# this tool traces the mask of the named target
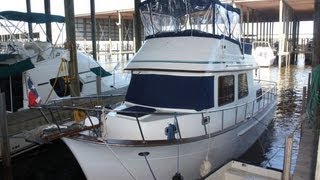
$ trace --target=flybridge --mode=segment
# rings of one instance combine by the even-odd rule
[[[144,27],[146,37],[154,37],[159,36],[162,34],[166,34],[171,33],[171,35],[194,36],[223,36],[235,40],[239,40],[240,36],[240,27],[239,23],[240,17],[240,10],[229,5],[220,3],[220,1],[216,0],[148,0],[141,3],[140,8],[141,17]],[[189,33],[182,33],[184,32],[191,32]],[[201,33],[195,33],[197,32],[203,32]]]
[[[240,10],[227,4],[223,4],[216,0],[148,0],[140,3],[140,12],[146,38],[146,41],[138,52],[129,63],[125,69],[128,70],[164,70],[192,72],[206,72],[231,71],[236,71],[255,68],[256,65],[251,56],[244,58],[248,54],[240,38],[241,30],[239,22],[240,18]]]

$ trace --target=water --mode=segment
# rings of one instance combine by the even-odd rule
[[[300,133],[300,127],[299,116],[301,115],[302,103],[302,96],[303,86],[307,86],[308,76],[312,69],[308,66],[304,67],[289,66],[291,67],[279,69],[275,67],[261,69],[261,79],[276,81],[278,85],[278,101],[276,113],[272,122],[266,131],[262,136],[240,159],[241,161],[245,161],[256,165],[281,169],[283,168],[284,146],[284,140],[291,132],[294,136],[292,163],[292,170],[293,170],[296,162],[299,145]],[[20,156],[12,159],[13,171],[14,180],[34,179],[32,180],[55,179],[65,180],[78,179],[76,180],[86,179],[80,167],[70,151],[61,141],[56,141],[51,144],[44,145]],[[0,179],[3,177],[1,170]]]
[[[298,153],[300,138],[300,119],[302,107],[302,101],[303,87],[307,85],[308,75],[311,71],[311,67],[308,66],[304,67],[289,66],[291,67],[279,69],[275,67],[261,69],[261,79],[276,81],[278,85],[278,101],[276,113],[271,124],[266,131],[261,137],[240,159],[241,161],[245,161],[256,165],[278,169],[283,169],[283,163],[285,139],[289,134],[293,133],[293,140],[292,163],[291,169],[293,172],[296,162]]]

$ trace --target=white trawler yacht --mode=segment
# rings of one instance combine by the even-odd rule
[[[206,176],[209,172],[242,155],[258,138],[266,128],[274,115],[276,104],[276,83],[254,80],[254,70],[257,66],[252,56],[244,53],[243,45],[240,41],[239,10],[215,0],[146,0],[140,4],[140,11],[146,37],[145,43],[125,68],[132,72],[132,78],[124,102],[113,109],[103,109],[99,121],[92,123],[100,126],[95,133],[85,132],[73,137],[62,138],[78,161],[87,179],[183,179],[195,179]]]

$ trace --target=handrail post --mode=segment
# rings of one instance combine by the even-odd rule
[[[244,122],[247,118],[247,109],[248,103],[246,103],[245,111],[244,116]]]
[[[235,119],[235,125],[237,123],[237,119],[238,111],[238,106],[236,106]]]
[[[257,112],[261,111],[260,110],[261,99],[260,99],[258,103],[258,111]],[[262,96],[260,96],[261,97],[262,99]]]
[[[270,102],[270,91],[268,91],[268,95],[267,104],[271,103]]]
[[[252,118],[254,115],[254,110],[255,106],[254,105],[256,100],[253,101],[252,110]]]
[[[138,116],[139,115],[135,114],[137,125],[138,123],[139,130],[142,137],[143,142],[145,142],[144,134],[143,134],[141,126],[139,121]]]
[[[222,129],[221,130],[225,129],[224,128],[224,110],[222,110],[222,119],[221,117],[222,121]]]
[[[262,104],[262,108],[264,108],[265,104],[265,93],[263,93],[263,95],[261,96],[263,96],[262,100],[263,100]]]
[[[86,110],[85,113],[89,120],[91,125],[93,128],[94,133],[96,134],[96,137],[99,137],[98,132],[94,126],[94,125],[90,116]]]

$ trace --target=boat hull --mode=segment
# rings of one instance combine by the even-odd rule
[[[271,56],[273,57],[269,57],[263,58],[262,57],[256,58],[256,60],[257,64],[261,67],[269,67],[273,65],[274,64],[275,56]]]
[[[152,174],[148,167],[147,159],[156,179],[171,179],[178,170],[185,179],[196,179],[200,177],[200,165],[205,159],[208,152],[208,160],[212,163],[212,170],[220,167],[232,159],[237,158],[243,154],[258,138],[266,128],[271,121],[275,111],[276,105],[275,101],[260,111],[255,117],[247,120],[242,123],[224,130],[212,137],[188,143],[184,143],[179,145],[175,144],[159,146],[119,146],[103,143],[95,143],[91,141],[87,141],[70,138],[63,138],[63,140],[73,153],[87,178],[88,179],[153,179]],[[145,158],[138,154],[142,152],[149,152],[150,154]]]

